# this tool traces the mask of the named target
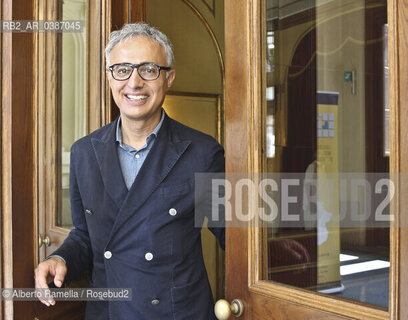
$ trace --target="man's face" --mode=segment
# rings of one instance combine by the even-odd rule
[[[113,97],[120,110],[122,118],[127,118],[128,120],[149,122],[159,119],[162,105],[167,91],[174,79],[175,75],[175,70],[168,71],[169,75],[166,78],[166,71],[161,69],[160,76],[155,80],[145,81],[139,75],[135,68],[129,80],[118,81],[113,78],[110,72],[108,72],[108,78]],[[167,66],[164,48],[154,40],[146,37],[137,37],[117,43],[110,53],[110,64],[124,63],[139,64],[145,62],[151,62],[161,66]]]

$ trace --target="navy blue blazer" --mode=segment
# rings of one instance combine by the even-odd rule
[[[74,228],[65,241],[53,254],[60,255],[66,260],[68,271],[66,280],[72,279],[84,270],[92,269],[90,288],[132,288],[132,301],[99,302],[87,302],[86,319],[99,320],[171,320],[203,320],[214,319],[212,296],[202,256],[200,228],[194,227],[194,173],[199,172],[225,172],[224,149],[211,137],[181,124],[166,115],[156,140],[130,190],[126,188],[117,154],[116,137],[116,121],[77,141],[71,148],[70,182],[71,209]],[[223,228],[213,228],[212,231],[217,237],[224,248],[225,234]]]

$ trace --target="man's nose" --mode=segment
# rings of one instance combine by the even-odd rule
[[[131,77],[128,80],[128,81],[127,85],[132,88],[139,88],[143,87],[144,83],[144,81],[140,76],[138,73],[136,68],[135,68],[132,73]]]

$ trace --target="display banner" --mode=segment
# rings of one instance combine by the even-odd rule
[[[338,102],[339,94],[336,92],[317,92],[317,149],[316,162],[317,186],[317,270],[317,290],[334,292],[342,290],[340,271],[340,230],[339,215],[340,209],[338,152],[339,147],[338,134]]]

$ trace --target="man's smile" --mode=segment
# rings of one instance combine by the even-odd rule
[[[134,101],[138,101],[143,100],[148,98],[148,96],[146,95],[137,95],[125,94],[125,97],[129,99],[130,100]]]

